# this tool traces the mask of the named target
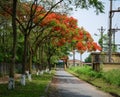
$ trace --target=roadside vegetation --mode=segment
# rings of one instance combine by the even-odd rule
[[[93,71],[91,67],[89,66],[85,66],[81,67],[72,67],[66,70],[69,72],[75,75],[81,79],[86,81],[92,84],[93,85],[94,85],[100,89],[106,92],[108,92],[116,97],[120,97],[120,69],[115,69],[108,71],[104,72],[106,71],[101,71],[99,72]]]
[[[50,73],[52,74],[46,73],[42,74],[44,75],[41,75],[37,76],[39,75],[34,75],[33,74],[31,83],[28,79],[27,81],[27,85],[26,86],[22,86],[19,81],[21,80],[17,80],[16,83],[16,89],[15,89],[8,91],[7,87],[6,89],[7,85],[8,84],[0,84],[0,97],[44,97],[42,96],[46,97],[47,95],[47,88],[54,74],[54,72]]]

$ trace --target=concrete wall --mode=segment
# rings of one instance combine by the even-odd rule
[[[108,57],[109,59],[108,54],[109,53],[105,53],[101,52],[103,53],[99,52],[94,52],[96,53],[91,53],[92,59],[92,66],[94,70],[99,71],[101,68],[105,71],[113,69],[120,69],[120,53],[112,53],[111,62],[110,64],[108,61]]]
[[[95,53],[91,53],[92,59],[92,63],[97,62],[108,63],[108,57],[109,59],[108,53],[103,52],[105,53],[101,52],[103,53],[99,52],[93,52]],[[112,63],[120,63],[120,53],[112,53],[111,60]]]
[[[120,64],[103,64],[102,67],[103,71],[108,71],[114,69],[120,69]]]

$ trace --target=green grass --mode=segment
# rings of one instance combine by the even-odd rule
[[[47,95],[46,90],[45,92],[47,86],[51,80],[53,75],[53,73],[51,74],[46,73],[41,76],[34,75],[32,76],[32,80],[31,82],[27,81],[26,86],[21,86],[20,82],[18,80],[15,85],[15,89],[13,90],[8,90],[7,88],[7,84],[0,84],[0,97],[38,97],[45,96]]]
[[[120,69],[113,69],[113,70],[106,72],[105,72],[103,77],[108,83],[113,84],[119,86],[120,86]]]
[[[89,83],[90,83],[95,86],[104,91],[108,92],[112,94],[117,95],[117,97],[120,97],[120,69],[113,70],[115,69],[106,72],[100,71],[102,72],[97,72],[93,71],[91,67],[86,66],[84,67],[73,67],[68,69],[67,71],[75,75],[81,79],[82,79],[88,82]]]

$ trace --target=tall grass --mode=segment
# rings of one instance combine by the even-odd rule
[[[120,69],[115,69],[105,72],[101,71],[99,72],[93,71],[91,67],[87,66],[82,66],[84,67],[72,67],[68,70],[72,70],[71,71],[78,74],[78,75],[82,75],[80,74],[85,75],[86,75],[90,77],[98,78],[102,78],[103,79],[108,83],[113,84],[119,86],[120,86]]]
[[[104,73],[100,72],[93,71],[91,67],[89,66],[84,66],[82,67],[71,67],[70,70],[78,74],[81,74],[86,75],[92,77],[98,78],[102,76],[103,74]]]
[[[110,71],[104,73],[103,78],[104,79],[111,84],[113,84],[119,86],[120,86],[120,69],[114,69]]]

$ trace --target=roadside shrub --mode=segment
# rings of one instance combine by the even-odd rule
[[[76,72],[77,71],[79,67],[71,67],[68,69],[74,72]]]
[[[97,73],[94,71],[90,71],[89,74],[90,77],[95,77]]]
[[[103,76],[103,72],[97,72],[92,70],[92,71],[89,72],[89,76],[97,78],[101,78]]]
[[[90,70],[91,72],[91,67],[87,66],[84,66],[80,68],[77,68],[76,73],[82,74],[89,75]]]
[[[102,77],[103,73],[101,72],[99,72],[93,71],[91,67],[89,66],[85,66],[81,67],[72,67],[69,69],[78,74],[82,74],[87,75],[91,77],[99,78]]]

